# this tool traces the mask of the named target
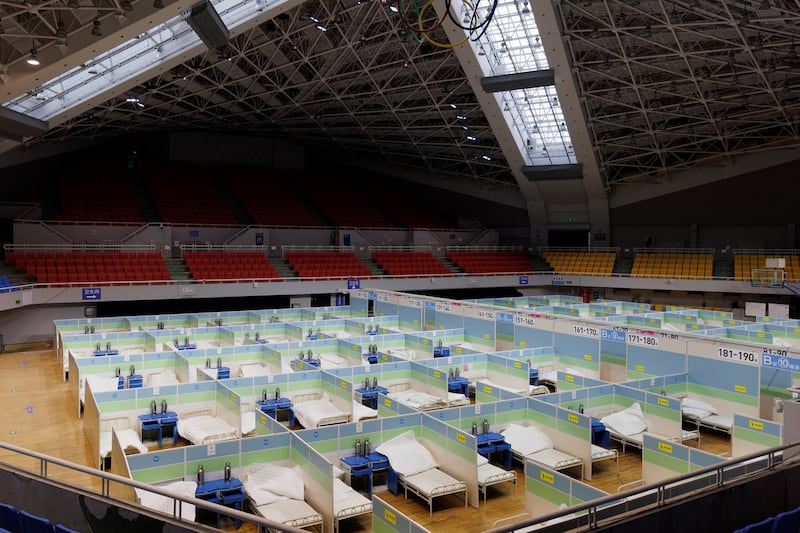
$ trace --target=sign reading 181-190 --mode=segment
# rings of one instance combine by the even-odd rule
[[[717,347],[718,357],[733,361],[756,365],[760,365],[760,355],[754,351],[731,347],[721,346]]]

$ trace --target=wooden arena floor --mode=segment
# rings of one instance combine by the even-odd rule
[[[68,392],[68,384],[62,380],[61,368],[52,347],[36,346],[0,355],[0,436],[0,441],[87,466],[95,466],[89,450],[83,427],[83,421],[77,417]],[[491,528],[496,520],[525,513],[522,466],[516,464],[519,487],[506,483],[490,488],[488,502],[479,509],[465,508],[462,500],[455,495],[434,499],[434,512],[430,517],[427,504],[412,495],[406,501],[402,495],[395,496],[387,491],[379,492],[378,496],[426,528],[436,533],[459,533],[476,532]],[[620,453],[619,472],[615,469],[613,462],[607,461],[594,465],[591,485],[610,493],[616,493],[621,485],[631,483],[641,478],[641,453],[637,450]],[[730,438],[726,435],[705,431],[702,436],[698,447],[711,453],[730,453]],[[78,486],[99,491],[99,483],[85,475],[53,467],[48,470],[49,475]],[[38,472],[40,464],[36,461],[22,460],[19,455],[0,450],[0,461]],[[358,533],[371,531],[371,519],[367,516],[342,523],[342,532]],[[243,524],[239,531],[244,533],[255,532],[257,528],[250,524]],[[234,531],[233,524],[223,523],[224,529]],[[693,440],[687,445],[698,446]]]

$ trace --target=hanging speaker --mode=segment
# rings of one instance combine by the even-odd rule
[[[230,40],[230,33],[212,4],[208,1],[203,1],[193,5],[187,18],[187,22],[204,43],[211,49],[215,49],[225,45]]]

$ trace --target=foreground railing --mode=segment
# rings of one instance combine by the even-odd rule
[[[307,531],[276,522],[245,512],[191,497],[180,496],[164,490],[157,486],[140,482],[114,474],[98,470],[2,442],[0,442],[0,450],[12,452],[11,459],[7,459],[8,454],[3,454],[4,465],[0,467],[10,471],[24,472],[35,478],[46,480],[57,484],[66,490],[92,493],[112,505],[119,504],[140,509],[142,513],[151,513],[157,516],[162,513],[125,500],[118,499],[112,496],[112,488],[115,484],[135,489],[145,490],[165,497],[173,501],[173,514],[164,515],[164,519],[181,522],[189,527],[199,525],[181,518],[182,504],[189,504],[204,510],[257,526],[259,532],[274,531],[284,531],[294,533],[308,533]],[[99,485],[100,491],[64,481],[63,476],[53,474],[54,466],[62,468],[61,473],[67,476],[87,475],[93,482],[89,485]],[[26,461],[31,465],[37,465],[37,470],[27,469],[19,466]],[[24,505],[12,502],[2,502],[15,504],[18,508],[25,509]]]
[[[784,451],[800,452],[800,443],[792,443],[727,460],[718,464],[705,467],[652,484],[629,490],[623,493],[613,494],[535,518],[517,520],[519,515],[495,521],[495,525],[512,520],[516,523],[488,529],[485,533],[523,532],[534,529],[543,532],[567,531],[576,528],[592,529],[609,526],[616,521],[632,518],[632,511],[640,512],[685,500],[693,496],[702,497],[704,490],[720,488],[739,482],[752,475],[774,470],[779,464],[788,465],[798,464],[797,458],[791,453],[792,458],[783,462]]]

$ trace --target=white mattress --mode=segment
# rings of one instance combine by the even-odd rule
[[[203,415],[190,418],[179,418],[177,424],[177,428],[179,435],[188,440],[193,444],[205,444],[218,441],[235,439],[239,437],[239,430],[230,425],[220,418],[208,415]]]
[[[144,384],[147,387],[155,387],[175,385],[180,383],[174,371],[172,370],[164,370],[164,371],[153,373],[146,376]]]
[[[554,469],[561,469],[577,465],[582,463],[581,459],[553,448],[547,449],[527,455],[526,458],[540,463]]]
[[[256,426],[256,417],[257,413],[254,411],[248,411],[241,414],[241,431],[242,435],[248,435],[255,432]]]
[[[499,482],[511,480],[516,478],[516,474],[514,470],[507,471],[491,463],[486,463],[479,466],[477,470],[478,485],[494,484]]]
[[[120,444],[123,450],[126,454],[147,453],[148,449],[142,442],[138,432],[129,428],[127,429],[115,430]],[[112,432],[100,432],[100,457],[106,457],[111,453],[112,443]]]
[[[244,364],[240,365],[239,369],[241,377],[254,377],[270,375],[270,372],[268,368],[258,363],[251,364]]]
[[[730,417],[712,414],[707,416],[700,419],[701,424],[729,431],[733,428],[733,419]]]
[[[340,479],[333,479],[334,511],[334,515],[338,518],[344,518],[361,514],[372,512],[372,501],[353,489]]]
[[[597,445],[593,444],[591,446],[591,453],[592,461],[598,461],[615,457],[619,453],[614,449],[607,449]]]
[[[437,468],[433,468],[404,478],[406,484],[414,487],[426,496],[434,496],[466,490],[466,484],[456,479]]]
[[[349,366],[347,359],[341,356],[334,354],[322,354],[319,356],[321,368],[327,370],[327,369],[344,368]]]
[[[293,410],[297,421],[305,428],[311,428],[328,423],[340,423],[349,419],[349,413],[339,410],[326,395],[318,400],[314,400],[294,405]]]
[[[283,501],[255,507],[256,513],[268,519],[291,526],[301,527],[313,524],[321,523],[322,519],[319,513],[305,501],[292,499],[283,500]]]

